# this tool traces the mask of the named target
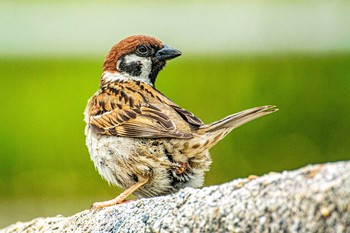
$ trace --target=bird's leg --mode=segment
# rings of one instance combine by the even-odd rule
[[[96,210],[106,207],[114,205],[123,203],[128,196],[130,195],[136,190],[148,182],[149,178],[147,178],[143,180],[138,182],[127,189],[114,199],[102,202],[98,202],[94,203],[90,209],[91,210],[93,211]]]
[[[177,166],[175,170],[175,173],[179,175],[180,174],[184,173],[188,167],[188,163],[182,162],[178,162]]]

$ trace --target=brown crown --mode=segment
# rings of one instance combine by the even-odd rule
[[[135,51],[135,50],[137,46],[142,44],[147,45],[151,45],[155,47],[162,47],[162,43],[159,39],[152,37],[144,35],[135,35],[126,38],[122,40],[111,48],[111,49],[106,57],[103,67],[103,71],[116,71],[116,65],[118,60],[121,56],[129,54]]]

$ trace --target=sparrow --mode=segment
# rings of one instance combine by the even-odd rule
[[[156,38],[144,35],[134,35],[124,39],[112,47],[105,59],[99,89],[89,100],[84,113],[86,125],[85,131],[86,143],[91,159],[100,175],[110,184],[118,186],[126,190],[112,200],[94,203],[91,208],[94,210],[113,205],[123,203],[130,194],[140,197],[150,197],[170,194],[186,187],[199,187],[203,185],[205,172],[209,170],[212,161],[208,150],[228,134],[232,130],[254,119],[274,112],[278,110],[275,106],[270,105],[252,108],[229,116],[210,124],[204,124],[199,118],[170,100],[155,88],[155,82],[159,72],[165,67],[166,62],[181,55],[180,51],[164,43]]]

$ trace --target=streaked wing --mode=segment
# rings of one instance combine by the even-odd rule
[[[159,91],[155,90],[155,91],[158,95],[156,96],[164,103],[165,103],[173,108],[185,121],[195,127],[203,126],[204,124],[201,120],[192,113],[182,108],[173,102],[161,93]]]
[[[90,101],[90,113],[89,122],[99,133],[104,134],[126,137],[143,138],[178,138],[185,139],[193,137],[188,123],[197,125],[200,122],[190,113],[177,106],[174,108],[167,103],[162,102],[163,96],[152,88],[138,83],[123,83],[123,85],[114,83],[95,95]],[[143,92],[140,91],[142,85]]]
[[[172,105],[171,107],[185,120],[189,123],[194,126],[200,126],[204,125],[204,123],[192,113],[176,105]]]
[[[162,138],[166,137],[173,138],[193,138],[191,133],[181,131],[177,129],[175,124],[159,109],[151,105],[146,107],[134,108],[129,110],[117,109],[114,110],[95,117],[91,117],[90,124],[98,129],[101,133],[124,137],[147,138]]]

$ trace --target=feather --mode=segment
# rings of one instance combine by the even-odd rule
[[[191,113],[181,108],[150,86],[145,83],[136,82],[131,80],[120,83],[115,82],[106,84],[101,89],[90,101],[90,111],[89,124],[93,126],[98,133],[123,137],[144,138],[171,138],[188,139],[193,137],[190,125],[195,126],[204,125],[201,121]]]

